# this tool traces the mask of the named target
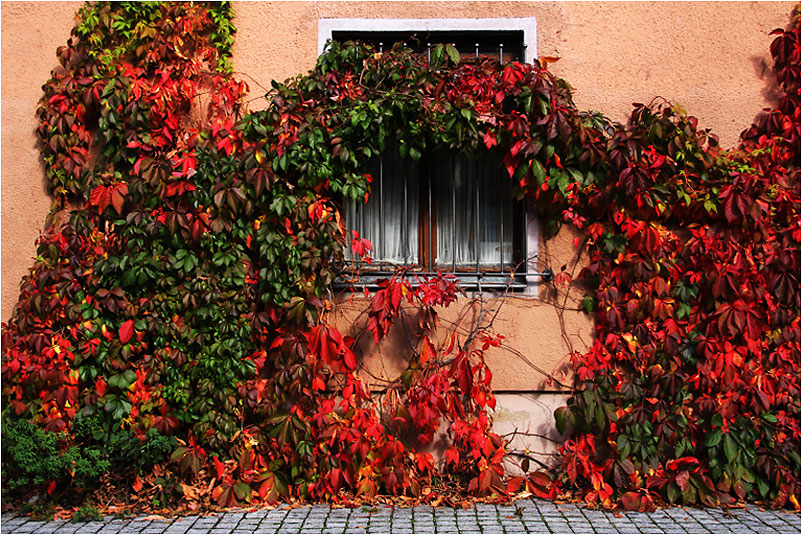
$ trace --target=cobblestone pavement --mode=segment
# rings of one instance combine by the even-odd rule
[[[647,513],[615,513],[588,509],[572,504],[555,504],[544,500],[530,499],[503,505],[480,504],[468,509],[421,506],[410,508],[383,506],[352,508],[334,508],[322,505],[308,506],[293,509],[251,510],[232,511],[211,516],[191,516],[165,520],[146,517],[119,519],[108,517],[102,521],[80,522],[58,521],[37,521],[10,513],[3,513],[0,530],[3,534],[44,533],[154,533],[177,534],[316,533],[740,533],[801,533],[802,527],[801,514],[762,510],[754,506],[726,511],[717,509],[674,508]]]

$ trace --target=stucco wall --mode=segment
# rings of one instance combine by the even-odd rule
[[[579,108],[601,110],[614,119],[625,121],[633,102],[648,102],[657,95],[680,103],[704,125],[719,134],[724,145],[731,145],[766,102],[764,75],[771,29],[786,26],[793,2],[433,2],[236,2],[236,25],[239,31],[235,46],[235,67],[257,92],[270,87],[271,79],[285,79],[315,65],[318,18],[442,18],[537,17],[538,55],[561,57],[550,69],[567,80],[575,87],[575,100]]]
[[[592,339],[593,321],[580,309],[585,290],[577,285],[558,286],[537,279],[529,294],[508,294],[467,292],[447,308],[438,310],[438,326],[431,338],[436,348],[442,349],[448,345],[448,334],[455,332],[461,345],[478,326],[490,334],[498,333],[504,337],[500,347],[488,349],[484,355],[493,375],[493,388],[498,391],[517,392],[563,392],[571,389],[572,377],[569,355],[572,351],[585,351]],[[421,341],[415,307],[403,306],[402,320],[396,320],[385,339],[376,346],[366,329],[371,301],[360,295],[346,295],[339,298],[332,319],[341,332],[358,340],[364,366],[363,378],[374,390],[382,390],[407,368],[413,349],[419,350]],[[572,240],[579,235],[574,229],[565,227],[556,237],[542,245],[538,254],[537,269],[542,270],[548,266],[557,272],[564,265],[565,271],[575,277],[584,264],[584,259]]]
[[[719,133],[725,146],[735,142],[738,134],[767,103],[765,73],[771,29],[785,24],[793,2],[686,3],[506,2],[235,2],[237,34],[233,60],[239,76],[248,81],[255,96],[269,88],[271,79],[283,79],[311,68],[315,62],[318,19],[339,17],[372,18],[538,17],[538,55],[561,56],[552,71],[570,81],[576,90],[575,99],[581,109],[599,109],[615,119],[624,120],[633,101],[645,102],[658,95],[680,102],[706,126]],[[36,146],[34,112],[43,84],[56,64],[55,49],[66,42],[79,2],[2,2],[2,20],[2,320],[8,320],[17,298],[20,279],[30,266],[49,205]],[[547,305],[516,299],[510,317],[527,317],[532,328],[544,333],[549,327]],[[550,345],[544,365],[563,360],[567,343]],[[579,337],[587,337],[589,326],[578,319],[574,328]],[[251,103],[252,109],[264,105],[258,98]],[[569,257],[574,253],[568,248],[559,254]],[[523,338],[519,347],[533,347]],[[517,332],[525,327],[509,324]]]
[[[2,304],[0,320],[8,321],[18,297],[21,278],[31,266],[37,238],[43,227],[51,203],[45,189],[44,175],[34,132],[36,127],[35,112],[38,101],[42,94],[42,85],[49,79],[51,70],[58,65],[55,54],[57,47],[66,44],[74,23],[74,16],[81,2],[48,3],[26,2],[2,2],[0,6],[0,39],[2,72],[0,78],[0,95],[2,101],[0,133],[1,143],[0,179],[2,186],[0,245],[2,249]]]

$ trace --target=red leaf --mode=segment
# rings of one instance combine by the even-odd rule
[[[323,380],[318,376],[317,376],[313,379],[312,386],[313,390],[321,390],[321,391],[325,389],[325,384]]]
[[[620,501],[625,510],[630,511],[642,511],[642,505],[641,495],[635,492],[627,492],[621,496]]]
[[[506,494],[513,494],[519,490],[523,482],[523,477],[514,477],[509,480],[506,487]]]
[[[120,327],[119,332],[119,336],[121,343],[125,344],[132,338],[134,331],[134,320],[128,320]]]
[[[103,213],[107,207],[110,201],[110,196],[107,186],[97,186],[91,192],[89,201],[91,205],[97,206],[100,213]]]
[[[98,377],[96,381],[95,386],[96,392],[99,397],[101,397],[104,395],[107,385],[105,381],[102,377]]]
[[[516,157],[510,153],[506,153],[503,158],[503,162],[506,169],[510,176],[513,177],[518,166],[520,159]]]
[[[225,471],[225,465],[220,461],[216,455],[212,456],[212,457],[217,476],[217,478],[221,478],[224,475]]]
[[[481,472],[479,477],[478,484],[478,489],[480,492],[485,490],[490,487],[491,479],[491,474],[489,470],[484,470],[486,471]]]
[[[489,131],[487,131],[484,135],[483,139],[484,143],[488,149],[492,147],[497,145],[497,140],[495,136]]]
[[[344,348],[344,357],[345,363],[348,369],[353,370],[357,368],[357,362],[355,354],[347,347],[343,346]]]

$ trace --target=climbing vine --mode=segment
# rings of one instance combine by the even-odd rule
[[[494,60],[460,61],[452,46],[436,46],[429,61],[400,47],[381,54],[365,45],[331,43],[311,73],[272,86],[267,110],[246,114],[242,102],[248,87],[231,76],[229,56],[233,35],[229,4],[121,3],[86,4],[38,109],[42,156],[55,206],[11,322],[3,328],[3,432],[14,435],[14,449],[3,440],[4,485],[44,492],[62,501],[129,485],[152,504],[231,505],[289,500],[354,500],[386,493],[433,501],[455,488],[484,497],[502,497],[524,489],[546,498],[571,487],[590,503],[646,509],[656,500],[719,503],[734,497],[797,504],[799,489],[799,19],[771,45],[781,86],[780,106],[746,132],[740,148],[726,152],[695,121],[668,105],[638,106],[625,127],[576,110],[567,85],[538,64],[500,64]],[[596,318],[596,336],[589,353],[572,355],[578,387],[568,406],[557,413],[558,426],[571,429],[559,478],[504,476],[504,442],[492,431],[489,411],[496,405],[483,352],[501,340],[486,330],[453,331],[440,348],[432,340],[439,310],[453,304],[461,290],[449,276],[386,278],[371,297],[366,335],[380,341],[408,306],[420,317],[406,373],[379,399],[361,382],[358,340],[343,336],[330,321],[333,285],[346,248],[365,257],[372,245],[349,230],[341,209],[344,198],[364,202],[370,194],[369,164],[391,141],[397,142],[402,156],[417,159],[427,148],[498,152],[520,195],[536,203],[552,234],[564,222],[584,230],[590,261],[580,277],[590,290],[585,302]],[[56,461],[44,468],[18,444],[41,444]],[[444,459],[437,462],[427,450],[437,432],[448,437]],[[143,454],[128,463],[138,444]]]
[[[743,133],[741,146],[732,151],[720,151],[716,138],[697,127],[697,121],[668,105],[636,108],[629,123],[608,136],[602,181],[572,191],[564,217],[583,230],[590,259],[581,276],[594,290],[587,298],[595,312],[596,332],[590,352],[572,355],[578,391],[556,415],[558,428],[572,430],[563,447],[562,479],[582,488],[584,500],[609,507],[618,500],[625,508],[645,510],[661,499],[671,503],[716,505],[746,499],[799,508],[800,434],[800,308],[799,15],[796,11],[788,30],[777,30],[771,47],[778,84],[777,108],[766,110],[755,124]]]

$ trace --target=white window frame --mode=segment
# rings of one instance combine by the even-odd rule
[[[327,42],[332,38],[333,32],[340,31],[368,31],[372,32],[395,31],[522,31],[526,58],[537,58],[537,22],[535,17],[512,17],[508,18],[318,18],[318,55],[323,54]],[[538,264],[540,226],[533,207],[530,203],[526,211],[526,253],[527,259],[526,272],[533,273],[538,272]],[[526,294],[537,297],[541,276],[526,276],[527,285]]]

